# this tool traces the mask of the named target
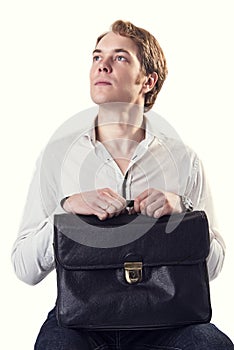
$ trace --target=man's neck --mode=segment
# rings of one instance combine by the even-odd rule
[[[104,142],[113,140],[130,140],[134,141],[138,143],[145,137],[143,107],[138,105],[134,105],[119,103],[113,103],[100,106],[96,126],[96,137],[100,142]]]

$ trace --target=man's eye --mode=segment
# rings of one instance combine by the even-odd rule
[[[118,55],[116,58],[117,61],[127,61],[127,59],[123,56]]]
[[[93,56],[93,61],[98,61],[102,58],[100,56],[96,55],[97,56]]]

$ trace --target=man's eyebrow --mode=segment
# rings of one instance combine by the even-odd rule
[[[130,56],[131,56],[130,52],[125,49],[121,48],[116,49],[112,50],[116,53],[121,53],[122,52],[128,54]],[[98,53],[102,53],[103,51],[99,49],[95,49],[93,52],[93,54]]]

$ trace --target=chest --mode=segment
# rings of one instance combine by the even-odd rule
[[[177,193],[182,193],[182,188],[186,186],[188,174],[190,173],[189,169],[184,169],[184,174],[181,174],[181,164],[169,153],[164,151],[159,148],[155,149],[152,147],[146,151],[127,155],[111,154],[101,147],[99,153],[95,149],[91,150],[85,149],[77,150],[73,153],[69,153],[63,163],[62,170],[60,176],[60,181],[63,191],[67,194],[79,192],[83,192],[99,188],[103,188],[107,187],[111,188],[120,194],[123,194],[123,186],[125,186],[128,198],[134,198],[146,189],[151,187]]]
[[[130,160],[126,158],[127,159],[123,158],[115,158],[114,161],[120,170],[123,175],[125,175],[128,169],[129,168]]]

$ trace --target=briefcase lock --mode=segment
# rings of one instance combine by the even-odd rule
[[[142,279],[142,262],[126,262],[124,263],[125,275],[126,280],[129,284],[133,284],[141,281]]]

